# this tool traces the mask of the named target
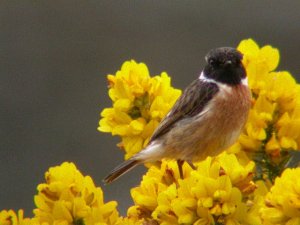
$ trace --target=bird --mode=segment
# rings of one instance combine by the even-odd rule
[[[251,105],[251,93],[248,86],[246,70],[242,62],[243,54],[235,48],[227,47],[222,47],[210,50],[205,57],[206,62],[200,76],[189,85],[188,85],[169,112],[160,123],[151,137],[147,146],[138,153],[122,163],[110,172],[102,181],[106,184],[111,183],[125,173],[140,164],[159,161],[165,158],[177,160],[179,166],[185,161],[191,163],[203,160],[208,156],[215,156],[223,151],[235,143],[246,123]]]

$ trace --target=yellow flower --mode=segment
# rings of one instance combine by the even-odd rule
[[[91,177],[82,175],[77,169],[73,163],[66,162],[58,166],[50,168],[48,172],[46,172],[45,177],[46,182],[37,186],[38,192],[34,199],[37,207],[34,211],[35,216],[41,223],[45,222],[51,224],[77,224],[81,223],[88,224],[114,224],[118,219],[118,213],[116,210],[117,202],[112,202],[104,203],[102,189],[95,187]]]
[[[300,117],[296,116],[295,118],[294,113],[298,114],[299,113],[295,110],[291,115],[287,113],[284,113],[279,119],[277,123],[278,131],[279,142],[282,148],[289,149],[298,150],[299,140],[300,134],[299,129],[300,131]],[[297,111],[299,110],[298,108]]]
[[[18,212],[17,213],[12,210],[3,210],[1,211],[0,212],[0,224],[3,225],[40,225],[40,223],[34,219],[26,218],[24,218],[24,214],[23,210],[18,210]],[[48,224],[44,224],[42,225],[46,225]]]
[[[178,219],[176,215],[173,212],[172,201],[176,198],[178,193],[177,192],[176,184],[174,183],[169,186],[157,196],[157,206],[154,211],[153,210],[152,216],[155,220],[160,221],[160,224],[164,225],[168,225],[177,224]]]
[[[6,225],[17,224],[18,224],[18,218],[16,214],[13,210],[2,210],[0,213],[0,224]],[[22,210],[21,212],[23,213]]]
[[[233,185],[240,189],[240,190],[244,195],[250,193],[251,193],[256,189],[256,185],[252,182],[253,176],[254,175],[255,163],[252,161],[245,160],[247,161],[245,161],[238,159],[236,155],[232,154],[228,154],[225,152],[216,157],[216,162],[219,162],[220,166],[221,167],[224,174],[228,175]]]
[[[264,206],[265,202],[265,197],[268,192],[269,191],[267,186],[262,180],[256,182],[257,189],[255,191],[252,196],[248,199],[246,203],[249,208],[246,215],[245,216],[245,221],[252,225],[261,225],[263,224],[262,219],[260,213],[261,208]]]
[[[270,101],[277,101],[279,109],[281,109],[281,111],[291,111],[295,107],[297,98],[298,98],[297,94],[299,93],[299,86],[297,85],[295,80],[289,72],[284,71],[280,71],[278,72],[271,72],[268,77],[267,75],[265,82],[267,83],[264,90],[262,90],[262,93],[265,94]]]
[[[274,133],[273,131],[272,136],[265,146],[266,152],[272,155],[277,155],[280,150],[281,147],[277,139],[275,132]]]
[[[159,195],[168,189],[173,183],[177,183],[180,178],[179,170],[176,161],[170,160],[163,160],[160,167],[152,166],[149,169],[146,175],[144,175],[143,179],[140,186],[131,189],[131,195],[136,206],[132,206],[128,211],[128,216],[138,218],[143,218],[147,219],[150,214],[157,208],[159,202],[163,202],[164,197]],[[185,177],[188,177],[190,172],[192,169],[187,163],[183,163],[183,173]]]
[[[251,87],[254,92],[264,88],[267,83],[266,78],[269,72],[273,71],[277,66],[279,62],[279,50],[275,49],[268,45],[261,48],[251,39],[247,39],[240,42],[238,49],[240,51],[244,54],[243,63],[246,69],[250,87]]]
[[[143,222],[146,222],[142,219],[143,220],[139,220],[134,218],[124,217],[126,218],[121,218],[117,221],[115,225],[144,225],[144,224],[146,225],[146,223]]]
[[[215,222],[226,224],[237,224],[243,222],[243,216],[246,212],[246,204],[242,202],[242,193],[238,186],[242,183],[243,180],[248,180],[249,173],[252,173],[253,168],[250,164],[245,167],[249,168],[242,168],[243,166],[237,162],[235,156],[233,155],[222,154],[215,160],[209,157],[205,161],[201,162],[197,165],[197,171],[192,171],[190,177],[179,182],[180,186],[178,189],[178,197],[174,202],[174,209],[175,213],[178,217],[178,222],[181,223],[208,224]],[[231,158],[237,168],[237,171],[231,164]]]
[[[274,186],[272,186],[266,197],[264,206],[260,210],[261,215],[263,220],[265,221],[264,224],[296,224],[300,224],[300,183],[299,179],[300,173],[300,167],[295,169],[286,169],[280,177],[276,178]]]
[[[254,166],[254,162],[239,162],[235,155],[223,153],[214,159],[209,157],[204,161],[196,164],[197,170],[192,169],[186,162],[183,166],[183,179],[180,177],[177,162],[170,160],[163,160],[161,167],[152,166],[144,177],[139,187],[131,189],[131,194],[135,204],[127,212],[128,217],[149,220],[153,219],[159,223],[164,225],[179,224],[211,224],[217,222],[227,224],[238,224],[244,220],[248,208],[245,202],[243,202],[242,195],[251,193],[256,189],[256,185],[252,181]]]
[[[250,88],[253,94],[253,105],[250,111],[247,124],[239,140],[242,149],[248,151],[264,151],[276,158],[281,157],[281,150],[297,150],[300,143],[300,87],[295,81],[291,74],[285,71],[274,71],[279,63],[279,51],[268,45],[261,48],[251,39],[242,41],[237,48],[244,54],[243,63],[246,69]]]
[[[139,151],[146,146],[152,134],[159,123],[171,108],[181,93],[181,91],[172,87],[171,86],[171,78],[164,72],[159,76],[150,77],[147,66],[143,63],[136,63],[134,60],[124,62],[120,70],[114,75],[108,75],[109,89],[109,95],[113,103],[113,107],[104,109],[101,113],[102,119],[100,120],[98,130],[104,132],[109,132],[113,135],[118,135],[122,138],[122,142],[118,145],[126,151],[125,159],[127,159]]]

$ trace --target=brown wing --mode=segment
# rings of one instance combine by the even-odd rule
[[[164,135],[180,120],[198,115],[205,107],[209,101],[219,90],[217,84],[211,82],[207,82],[197,79],[190,84],[185,90],[181,96],[176,102],[172,109],[162,121],[154,132],[151,138],[149,143]]]

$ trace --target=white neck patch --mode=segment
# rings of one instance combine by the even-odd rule
[[[205,82],[209,82],[218,84],[220,83],[212,79],[206,77],[203,71],[202,71],[199,77],[199,79]]]
[[[248,78],[246,77],[241,80],[241,81],[243,85],[248,86]]]
[[[202,71],[199,77],[199,79],[205,82],[209,82],[214,83],[220,85],[225,85],[227,84],[223,84],[210,78],[207,78],[204,73],[203,71]],[[248,86],[248,81],[247,77],[246,77],[242,79],[241,82],[243,85]]]

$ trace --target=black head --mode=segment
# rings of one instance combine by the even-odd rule
[[[206,64],[203,72],[204,72],[205,77],[212,79],[219,82],[227,84],[232,85],[240,84],[241,80],[246,77],[246,72],[241,61],[242,61],[243,55],[237,50],[233,48],[227,47],[223,47],[221,48],[213,49],[209,51],[205,58],[207,63]]]

